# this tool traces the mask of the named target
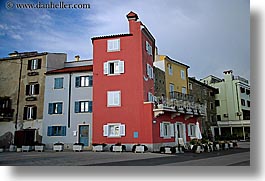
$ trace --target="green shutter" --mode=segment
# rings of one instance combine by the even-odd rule
[[[66,126],[62,126],[62,135],[60,136],[66,136]]]
[[[48,110],[48,114],[53,114],[53,111],[54,107],[53,103],[49,103]]]
[[[52,136],[52,126],[48,126],[47,135],[48,136]]]
[[[80,87],[81,79],[81,77],[76,77],[75,87],[76,85],[76,87]]]
[[[79,113],[80,111],[80,105],[78,101],[76,101],[75,104],[75,113]]]

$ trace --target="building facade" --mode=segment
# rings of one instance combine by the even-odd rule
[[[109,146],[119,143],[126,145],[126,150],[131,151],[133,145],[138,144],[143,144],[149,147],[149,151],[159,151],[161,146],[170,145],[172,146],[178,144],[178,138],[183,138],[185,142],[191,140],[195,135],[195,125],[201,113],[196,110],[194,114],[191,105],[188,111],[187,94],[188,81],[187,72],[187,66],[183,66],[184,72],[179,69],[179,74],[185,75],[185,80],[177,90],[184,91],[184,87],[186,88],[185,93],[178,94],[173,92],[176,97],[172,101],[177,102],[178,98],[182,97],[182,103],[178,109],[177,104],[166,105],[158,103],[155,94],[154,74],[155,48],[155,39],[141,21],[138,21],[138,15],[131,11],[127,16],[129,24],[129,33],[127,34],[105,36],[92,38],[93,46],[93,66],[94,74],[93,97],[94,100],[93,105],[93,134],[92,143],[99,144],[105,143]],[[165,93],[170,96],[169,89],[165,88]],[[184,100],[187,107],[183,107]],[[165,77],[165,73],[163,76],[160,71],[161,77]]]
[[[165,72],[165,79],[166,97],[174,97],[174,92],[182,93],[185,94],[189,94],[188,83],[188,78],[187,80],[188,74],[188,70],[189,66],[172,59],[167,56],[163,55],[156,55],[155,58],[154,66]],[[160,96],[162,95],[157,95]]]
[[[232,70],[224,71],[224,80],[211,75],[201,80],[201,82],[205,83],[219,90],[218,91],[215,97],[215,103],[217,114],[217,126],[212,126],[212,132],[216,135],[223,136],[227,136],[232,135],[242,139],[248,139],[250,136],[250,86],[247,80],[239,76],[234,76]]]
[[[19,130],[30,129],[36,131],[35,137],[35,141],[41,141],[42,133],[43,106],[44,100],[45,77],[44,72],[55,69],[62,68],[67,58],[67,55],[63,53],[51,53],[43,52],[45,53],[31,52],[15,52],[9,54],[9,57],[1,58],[0,61],[0,82],[1,80],[0,88],[1,111],[0,120],[0,135],[11,134],[13,140],[15,131]]]
[[[212,136],[211,130],[211,126],[216,126],[217,124],[215,100],[215,94],[217,93],[217,89],[214,88],[197,80],[193,77],[190,77],[188,78],[189,82],[189,92],[194,98],[195,103],[203,105],[205,105],[205,115],[206,116],[202,117],[202,133],[209,138],[213,137]]]
[[[92,105],[93,73],[93,65],[91,65],[91,61],[81,61],[77,62],[67,63],[65,68],[49,71],[46,74],[46,80],[45,95],[44,108],[43,131],[43,141],[48,149],[52,148],[53,144],[59,142],[64,143],[66,149],[72,149],[73,143],[83,143],[86,149],[90,149],[92,142]]]

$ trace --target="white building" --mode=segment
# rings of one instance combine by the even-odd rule
[[[75,57],[78,58],[76,62],[66,63],[65,68],[47,72],[46,75],[46,82],[44,104],[43,138],[43,143],[46,144],[46,147],[51,149],[54,143],[59,142],[64,143],[64,147],[67,149],[71,149],[74,143],[83,143],[88,150],[92,143],[91,139],[92,133],[92,96],[93,74],[93,66],[91,60],[79,61],[79,57]]]
[[[249,81],[239,76],[234,76],[232,70],[224,71],[224,80],[211,75],[200,81],[211,86],[218,89],[218,93],[216,95],[215,100],[215,104],[217,112],[217,125],[212,127],[212,130],[215,135],[219,134],[223,136],[226,135],[235,135],[243,139],[250,138],[250,86]]]

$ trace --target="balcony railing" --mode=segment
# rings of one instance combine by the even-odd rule
[[[160,110],[165,111],[176,112],[185,114],[204,115],[206,112],[206,106],[203,104],[195,103],[193,97],[189,95],[186,95],[181,93],[177,94],[178,93],[172,93],[172,95],[178,96],[177,98],[173,99],[172,98],[168,99],[164,97],[157,97],[157,100],[154,105],[154,111]]]
[[[181,92],[172,91],[174,92],[169,92],[170,98],[171,99],[181,100],[186,101],[194,102],[194,97],[192,95],[180,93]]]

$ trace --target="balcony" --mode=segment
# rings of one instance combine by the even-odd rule
[[[14,109],[7,108],[4,108],[0,109],[0,121],[11,121],[13,118],[14,113]]]
[[[164,97],[157,97],[157,101],[154,105],[154,109],[153,110],[156,116],[160,114],[164,114],[164,112],[170,112],[178,114],[193,115],[197,115],[204,116],[206,112],[206,106],[203,104],[199,104],[194,102],[194,100],[193,96],[176,92],[170,92],[170,97],[169,99]]]

